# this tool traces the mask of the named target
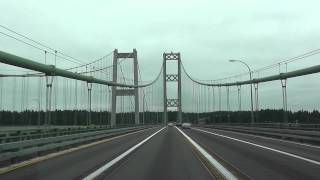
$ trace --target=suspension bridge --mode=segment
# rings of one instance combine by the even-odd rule
[[[138,52],[135,48],[130,52],[121,52],[116,49],[97,59],[87,63],[13,31],[14,36],[3,34],[34,49],[36,58],[0,51],[0,125],[0,179],[7,179],[320,179],[320,172],[320,127],[319,122],[309,122],[305,119],[296,120],[291,118],[292,112],[288,112],[287,82],[301,76],[305,78],[320,71],[320,64],[288,71],[289,63],[318,54],[320,50],[315,50],[258,70],[253,70],[243,60],[229,60],[248,69],[248,73],[218,80],[199,80],[189,74],[183,63],[183,54],[176,52],[166,52],[158,58],[163,62],[153,79],[145,81],[142,77],[138,61]],[[281,91],[282,108],[276,112],[278,116],[275,120],[267,116],[260,107],[259,93],[261,85],[277,81]],[[176,67],[172,73],[168,68],[173,63]],[[271,74],[263,75],[269,69],[273,70]]]

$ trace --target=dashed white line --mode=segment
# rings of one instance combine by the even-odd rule
[[[139,143],[129,149],[117,157],[101,167],[84,178],[83,180],[90,180],[95,178],[100,175],[100,174],[108,169],[125,157],[150,139],[155,135],[167,127],[163,127],[163,128],[154,133]]]
[[[261,145],[246,141],[231,137],[215,133],[203,130],[197,128],[193,128],[191,129],[206,133],[221,137],[236,141],[251,145],[257,147],[264,149],[266,149],[275,152],[295,158],[311,163],[316,165],[320,165],[320,162],[318,161],[307,158],[297,155],[283,151],[276,149],[275,149]]]
[[[204,149],[197,143],[194,141],[187,135],[181,130],[175,126],[175,127],[190,143],[206,158],[211,164],[213,166],[227,179],[230,180],[237,180],[237,178],[228,170],[215,159]]]

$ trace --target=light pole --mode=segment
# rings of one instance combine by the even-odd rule
[[[250,80],[250,87],[251,103],[251,124],[255,123],[254,122],[254,118],[253,107],[253,100],[252,85],[252,72],[248,64],[240,60],[235,60],[231,59],[233,60],[229,60],[229,62],[238,62],[245,65],[248,69],[249,70]]]

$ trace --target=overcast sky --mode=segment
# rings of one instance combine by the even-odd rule
[[[0,23],[30,37],[85,61],[97,58],[116,48],[121,52],[131,51],[135,47],[138,52],[140,68],[144,80],[151,80],[157,75],[162,63],[162,53],[172,51],[181,53],[184,66],[193,77],[200,79],[217,79],[247,71],[241,64],[229,63],[227,59],[243,59],[254,69],[269,65],[320,47],[319,43],[320,35],[319,12],[320,2],[315,0],[302,1],[282,0],[227,0],[223,1],[209,0],[160,0],[156,1],[146,0],[127,1],[121,0],[94,0],[86,1],[72,0],[68,1],[58,0],[1,0],[0,5]],[[319,109],[319,74],[292,80],[288,84],[289,108],[296,109]],[[261,85],[261,107],[281,107],[281,91],[280,82]],[[1,50],[21,55],[26,55],[23,49],[5,41],[1,36],[0,45]],[[287,65],[289,70],[320,64],[317,56],[306,60]],[[272,73],[278,73],[277,68]],[[310,99],[309,94],[314,94]]]

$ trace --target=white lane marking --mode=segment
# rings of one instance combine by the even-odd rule
[[[117,157],[101,167],[84,178],[83,180],[90,180],[95,178],[100,175],[100,174],[108,169],[125,157],[128,155],[133,151],[139,147],[154,136],[155,135],[167,127],[163,127],[163,128],[154,133],[139,143],[129,149]]]
[[[320,149],[320,146],[313,145],[309,144],[301,143],[285,140],[273,138],[256,135],[244,133],[232,131],[233,130],[224,130],[212,128],[203,128],[206,129],[213,129],[218,131],[231,132],[237,134],[245,135],[264,139],[279,141],[282,142],[290,143],[303,146],[315,148]]]
[[[238,139],[223,135],[207,131],[195,128],[192,128],[192,129],[206,133],[214,135],[225,138],[240,142],[247,144],[264,149],[266,149],[275,152],[285,155],[295,158],[312,163],[318,165],[320,165],[320,162],[318,161],[307,158],[297,155],[283,151],[275,149],[261,145],[257,144],[242,140]]]
[[[226,178],[232,180],[237,180],[237,178],[229,171],[215,159],[204,149],[197,143],[193,140],[181,130],[175,126],[175,127],[190,143],[206,158],[211,164],[213,166]]]

